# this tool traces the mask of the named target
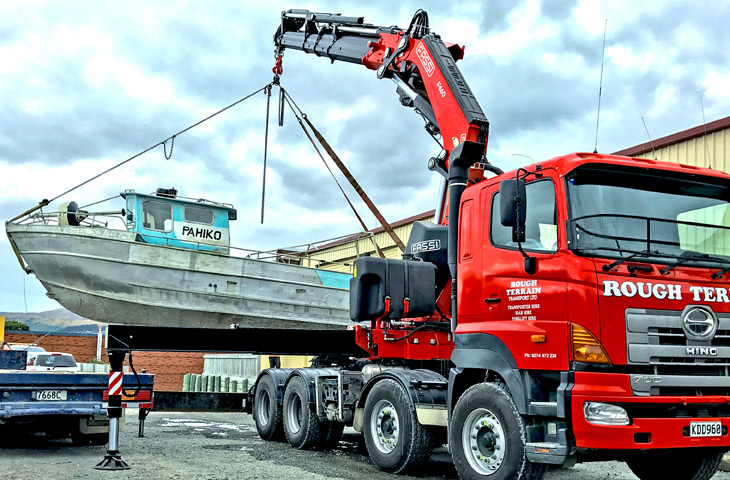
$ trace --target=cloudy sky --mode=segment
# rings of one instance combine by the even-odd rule
[[[7,219],[163,139],[272,81],[273,36],[283,9],[298,8],[363,16],[368,23],[406,26],[417,7],[428,9],[432,30],[448,41],[467,46],[460,67],[491,123],[489,159],[506,170],[531,162],[570,152],[593,151],[604,22],[608,18],[599,151],[611,152],[647,141],[642,115],[654,139],[703,123],[698,92],[702,92],[707,122],[730,115],[730,31],[727,27],[730,2],[670,1],[568,1],[558,0],[430,2],[312,2],[168,2],[28,1],[0,0],[0,218]],[[170,161],[157,149],[59,200],[87,204],[130,188],[149,193],[159,186],[175,186],[184,195],[234,203],[240,214],[232,233],[235,245],[262,250],[308,243],[360,230],[359,225],[290,114],[281,128],[271,125],[265,223],[259,224],[264,128],[265,96],[261,94],[178,138]],[[410,110],[400,106],[391,81],[377,81],[375,73],[357,65],[337,63],[290,50],[285,54],[282,84],[323,133],[389,220],[393,221],[434,208],[438,179],[424,164],[439,148],[422,129],[422,120]],[[3,232],[0,247],[0,311],[32,311],[56,308],[33,275],[27,277],[18,266]],[[369,227],[377,223],[357,201]]]

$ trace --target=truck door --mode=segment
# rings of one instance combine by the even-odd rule
[[[489,220],[483,224],[483,305],[484,328],[488,331],[496,329],[504,332],[497,335],[507,342],[509,336],[522,347],[515,350],[518,345],[512,345],[515,356],[520,355],[522,359],[515,358],[520,364],[524,361],[534,365],[537,360],[541,368],[551,368],[543,362],[555,363],[564,361],[567,350],[565,327],[567,308],[566,284],[567,276],[564,259],[560,253],[559,245],[565,245],[564,233],[559,230],[559,212],[555,184],[550,177],[529,181],[526,186],[527,207],[526,224],[526,239],[522,246],[525,252],[537,259],[537,271],[531,275],[525,272],[524,259],[512,237],[512,228],[501,225],[499,183],[482,191],[481,204],[484,212],[488,212]],[[546,333],[548,343],[536,344],[531,336],[541,330]]]

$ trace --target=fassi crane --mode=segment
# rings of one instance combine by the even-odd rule
[[[447,182],[442,181],[436,212],[438,223],[448,226],[448,275],[451,279],[451,289],[437,293],[452,297],[450,302],[439,302],[443,310],[452,317],[452,331],[456,321],[456,259],[459,206],[459,200],[469,180],[476,181],[483,179],[484,169],[500,175],[503,171],[488,162],[486,153],[490,123],[456,64],[464,56],[464,48],[455,44],[447,44],[437,35],[430,31],[428,15],[424,10],[417,11],[407,29],[391,26],[377,26],[364,23],[364,17],[349,17],[336,14],[310,12],[306,10],[289,10],[282,13],[281,23],[274,37],[277,65],[281,65],[284,49],[293,49],[338,61],[360,64],[376,72],[379,79],[390,78],[396,85],[401,104],[412,108],[424,118],[426,131],[442,145],[441,153],[429,160],[428,168],[442,175]],[[410,244],[406,254],[414,253]],[[446,277],[445,272],[439,272],[439,277]]]

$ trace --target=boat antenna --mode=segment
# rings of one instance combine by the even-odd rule
[[[651,135],[650,135],[645,121],[643,115],[641,118],[646,132],[649,139],[650,144],[652,148],[652,155],[654,156],[654,160],[657,160],[654,147],[653,142]]]
[[[597,148],[598,136],[600,117],[601,102],[602,92],[603,74],[604,66],[605,50],[605,46],[607,26],[607,18],[605,19],[604,28],[603,44],[602,51],[601,68],[598,99],[597,119],[595,137],[594,153],[598,153]]]
[[[704,107],[703,102],[703,96],[701,91],[697,91],[698,96],[699,95],[701,106],[703,123],[704,131],[703,139],[704,149],[705,161],[708,161],[709,155],[707,144],[706,139],[707,141],[707,123],[706,123]],[[708,168],[712,168],[711,166],[711,162],[708,163]]]

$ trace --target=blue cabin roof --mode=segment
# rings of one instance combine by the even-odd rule
[[[230,245],[229,222],[237,218],[237,212],[233,205],[201,199],[194,199],[177,196],[177,191],[173,189],[158,189],[154,194],[144,194],[129,190],[119,193],[126,201],[126,217],[127,229],[137,233],[137,241],[159,245],[228,254]]]

